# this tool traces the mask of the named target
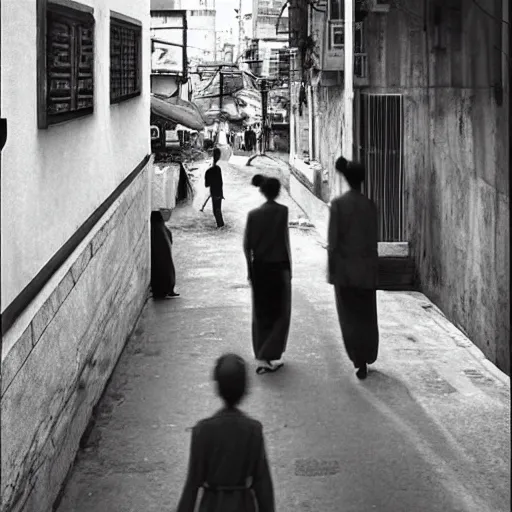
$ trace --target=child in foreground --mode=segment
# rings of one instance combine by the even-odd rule
[[[201,487],[203,491],[198,512],[274,512],[275,508],[273,486],[265,448],[262,424],[244,413],[237,407],[246,394],[247,382],[247,373],[245,361],[237,354],[225,354],[217,360],[213,375],[217,388],[217,392],[224,403],[224,407],[211,417],[201,420],[193,427],[187,480],[176,512],[194,512],[198,492]]]

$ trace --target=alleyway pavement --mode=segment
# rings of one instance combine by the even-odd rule
[[[267,162],[246,167],[247,158],[236,156],[223,163],[226,200],[223,205],[226,230],[216,230],[210,202],[203,213],[198,211],[204,199],[203,178],[205,164],[197,172],[198,193],[193,203],[177,208],[169,223],[173,232],[178,298],[162,302],[148,301],[134,335],[128,343],[101,402],[94,428],[78,457],[58,512],[162,512],[175,510],[186,475],[191,426],[219,408],[211,378],[212,363],[223,351],[237,351],[250,362],[251,393],[242,408],[263,422],[279,512],[509,512],[510,506],[510,382],[481,363],[468,340],[457,331],[420,292],[378,292],[380,355],[365,381],[359,381],[344,351],[331,287],[326,283],[326,253],[312,230],[292,228],[293,274],[292,326],[284,366],[278,373],[256,376],[251,347],[251,300],[242,248],[242,234],[247,212],[262,202],[259,191],[250,185],[251,176],[257,171],[275,175],[278,171]],[[303,215],[284,190],[279,200],[290,207],[290,220]]]

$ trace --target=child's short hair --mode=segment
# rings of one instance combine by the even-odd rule
[[[229,353],[223,355],[217,359],[214,370],[213,377],[217,384],[219,395],[229,407],[233,407],[237,405],[246,394],[247,382],[247,376],[246,363],[238,354]]]

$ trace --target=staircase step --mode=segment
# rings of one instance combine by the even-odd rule
[[[397,291],[411,291],[415,290],[415,269],[413,259],[409,257],[383,257],[379,256],[378,290]]]

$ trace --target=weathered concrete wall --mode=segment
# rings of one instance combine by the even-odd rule
[[[343,88],[340,86],[333,86],[329,87],[318,87],[318,118],[322,120],[317,125],[319,146],[317,152],[317,159],[321,164],[324,169],[328,170],[328,182],[324,183],[322,190],[322,200],[329,202],[332,198],[330,192],[336,190],[334,182],[336,174],[335,167],[336,159],[341,156],[342,152],[343,97]]]
[[[443,8],[438,39],[433,27],[423,30],[421,1],[411,0],[407,9],[418,14],[419,19],[394,8],[386,15],[378,14],[369,16],[366,27],[370,85],[368,92],[404,94],[404,152],[406,219],[406,235],[411,245],[422,289],[474,342],[501,369],[510,375],[509,345],[510,335],[509,292],[509,228],[508,157],[509,147],[508,112],[509,80],[502,77],[499,47],[502,43],[499,23],[472,4],[463,2],[461,11]],[[499,2],[488,0],[481,4],[500,19]],[[498,104],[494,84],[505,84],[502,105]]]
[[[290,117],[294,117],[294,123],[291,123],[291,129],[294,128],[294,135],[295,145],[289,149],[292,155],[302,159],[307,158],[309,154],[309,103],[302,105],[302,115],[299,114],[300,82],[291,83],[290,90]],[[306,91],[306,99],[307,97],[307,89]]]
[[[9,341],[10,351],[2,357],[1,426],[2,433],[1,458],[2,479],[1,484],[1,512],[49,512],[72,463],[93,408],[100,396],[144,304],[149,284],[149,215],[150,209],[149,164],[105,215],[99,225],[67,262],[68,271],[46,285],[51,288],[48,299],[26,326],[18,339]],[[12,336],[18,329],[16,325],[7,332],[6,337]]]
[[[324,202],[318,198],[293,175],[290,175],[290,186],[289,190],[291,196],[304,211],[308,217],[310,219],[314,222],[316,229],[323,240],[327,241],[327,233],[329,217],[329,206]]]

